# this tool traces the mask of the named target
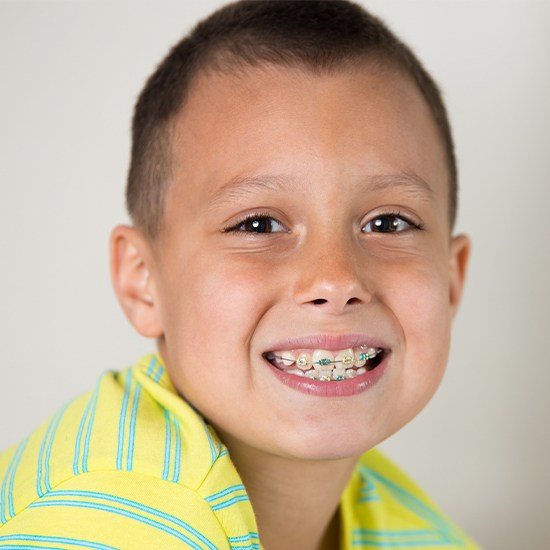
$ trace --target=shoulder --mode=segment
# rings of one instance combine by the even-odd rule
[[[354,473],[354,481],[348,489],[346,495],[348,506],[353,510],[352,515],[357,527],[354,531],[357,543],[368,541],[380,545],[399,542],[405,546],[414,545],[419,548],[460,548],[472,550],[479,548],[443,512],[435,502],[399,467],[384,453],[377,449],[373,449],[361,456]]]
[[[127,537],[134,527],[139,526],[136,536],[144,536],[144,530],[163,531],[174,542],[174,536],[184,542],[188,536],[193,544],[205,537],[203,543],[212,548],[224,547],[223,529],[207,497],[210,483],[223,488],[224,470],[218,460],[224,449],[213,431],[196,412],[175,393],[157,355],[149,355],[132,367],[120,372],[106,371],[91,390],[61,408],[32,434],[0,455],[0,533],[3,537],[31,526],[31,532],[49,532],[66,534],[72,530],[67,523],[68,517],[75,518],[75,525],[89,525],[92,531],[100,526],[110,541],[115,535],[109,524],[123,525],[130,522]]]
[[[162,480],[141,473],[110,470],[81,473],[60,483],[15,512],[0,528],[0,545],[18,542],[57,543],[56,547],[71,548],[75,545],[88,548],[176,548],[181,547],[217,549],[228,548],[226,534],[208,503],[196,492],[179,484]]]

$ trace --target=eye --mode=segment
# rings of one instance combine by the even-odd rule
[[[423,229],[423,225],[416,224],[402,216],[399,212],[394,213],[381,214],[369,221],[364,227],[369,228],[361,230],[366,233],[400,233],[412,229]]]
[[[265,214],[250,214],[238,223],[232,226],[224,228],[223,232],[259,233],[259,234],[280,232],[282,231],[273,231],[272,229],[274,225],[278,225],[279,227],[283,228],[283,232],[286,231],[283,225],[279,221],[272,217]]]

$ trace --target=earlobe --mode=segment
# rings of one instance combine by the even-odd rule
[[[471,239],[466,235],[462,234],[453,237],[450,246],[450,281],[449,296],[452,319],[456,315],[461,299],[466,277],[471,250]]]
[[[110,238],[110,254],[111,278],[115,293],[126,317],[138,332],[143,336],[151,338],[158,338],[163,334],[158,305],[154,295],[155,289],[150,267],[152,256],[149,252],[149,246],[146,240],[136,228],[123,225],[119,225],[113,229]]]

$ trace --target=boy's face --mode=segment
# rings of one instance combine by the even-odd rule
[[[275,455],[313,459],[358,456],[409,422],[429,401],[439,384],[447,362],[451,322],[460,297],[469,248],[467,237],[450,238],[448,211],[448,172],[442,143],[425,101],[412,83],[395,72],[365,67],[328,75],[314,75],[298,69],[251,69],[241,76],[203,75],[196,81],[174,130],[173,181],[166,196],[165,231],[155,250],[146,254],[150,276],[146,285],[154,301],[147,311],[147,331],[134,321],[141,333],[165,335],[159,346],[176,388],[226,437]],[[360,333],[384,342],[391,351],[382,378],[366,392],[344,397],[309,396],[281,383],[261,356],[278,341],[306,335]],[[248,185],[237,194],[221,188],[246,176],[277,183],[280,189]],[[254,212],[274,218],[254,234],[251,221],[239,227],[241,231],[223,232]],[[397,221],[388,212],[403,217],[394,233],[376,229],[375,221]],[[428,185],[414,183],[414,177]]]

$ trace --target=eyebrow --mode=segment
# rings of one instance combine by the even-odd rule
[[[241,200],[261,190],[280,191],[289,192],[299,187],[298,182],[283,175],[264,174],[255,176],[238,176],[232,179],[212,194],[207,209],[214,209],[227,202]],[[434,200],[434,191],[425,180],[412,171],[387,174],[377,174],[369,176],[364,181],[367,191],[379,192],[398,187],[412,197],[424,200]]]

